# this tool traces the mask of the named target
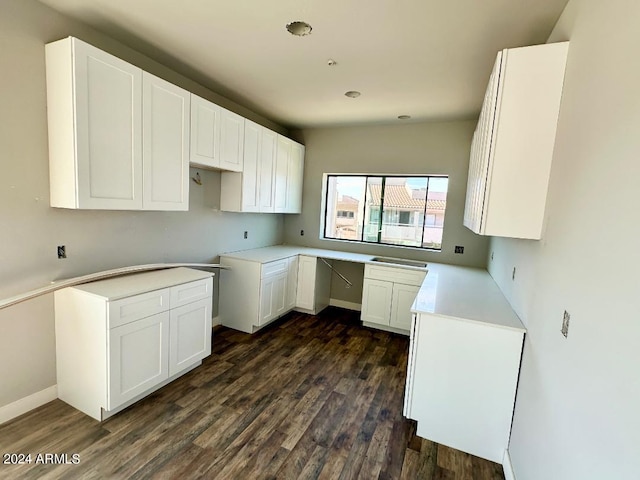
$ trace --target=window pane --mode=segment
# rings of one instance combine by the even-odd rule
[[[378,243],[378,233],[380,221],[382,182],[382,177],[368,177],[367,182],[367,190],[365,210],[364,212],[365,218],[364,232],[363,241]]]
[[[441,249],[446,205],[446,199],[448,187],[448,178],[444,177],[433,177],[429,179],[426,212],[426,221],[422,246],[428,248]]]
[[[326,209],[324,238],[338,239],[433,249],[441,250],[448,183],[448,177],[412,176],[373,176],[327,175],[326,198]]]
[[[421,220],[424,215],[425,201],[427,190],[427,177],[386,177],[385,180],[383,204],[384,202],[381,243],[419,247],[422,243],[422,229]]]
[[[325,225],[325,237],[330,238],[354,240],[361,240],[361,221],[363,212],[366,177],[350,176],[329,176],[327,180],[326,214]]]

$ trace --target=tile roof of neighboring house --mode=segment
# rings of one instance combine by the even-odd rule
[[[424,198],[414,198],[415,192],[403,185],[393,185],[385,185],[385,196],[384,203],[385,207],[411,209],[420,210],[424,209]],[[427,209],[432,210],[444,210],[446,205],[446,194],[439,192],[432,192],[427,202]],[[381,185],[377,184],[369,184],[369,194],[367,200],[370,205],[380,205]]]
[[[338,202],[340,203],[357,204],[355,205],[359,204],[359,200],[355,198],[348,195],[343,195],[339,198]]]

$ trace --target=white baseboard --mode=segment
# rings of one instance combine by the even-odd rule
[[[212,327],[222,324],[220,316],[217,316],[212,318]]]
[[[2,424],[51,401],[57,399],[57,385],[54,385],[45,389],[23,398],[2,407],[0,407],[0,424]]]
[[[505,450],[505,452],[502,465],[503,465],[503,469],[505,480],[516,480],[515,473],[514,475],[512,464],[511,465],[510,455],[508,450]]]
[[[361,304],[359,303],[345,301],[331,298],[329,304],[332,306],[334,306],[351,310],[357,311],[361,311]]]

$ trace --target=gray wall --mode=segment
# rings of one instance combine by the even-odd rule
[[[49,201],[44,46],[47,42],[74,35],[158,75],[281,132],[286,130],[221,98],[197,84],[91,29],[61,15],[33,0],[2,0],[0,8],[0,98],[2,125],[0,131],[0,299],[43,286],[54,280],[127,265],[162,262],[212,262],[223,252],[274,244],[282,242],[283,226],[282,215],[223,214],[219,209],[220,173],[200,170],[203,186],[190,182],[190,212],[144,212],[78,211],[49,208]],[[53,300],[50,295],[0,311],[0,364],[4,366],[0,374],[0,407],[56,384]],[[56,246],[65,244],[69,258],[57,260]],[[249,240],[243,240],[243,230],[249,230]]]
[[[640,317],[638,311],[640,256],[637,248],[640,231],[639,187],[640,171],[640,54],[639,3],[635,0],[571,0],[549,41],[571,40],[547,203],[545,233],[539,242],[493,238],[491,248],[495,256],[488,269],[523,320],[528,330],[526,338],[509,451],[517,480],[582,480],[638,478],[640,467],[640,382],[637,375],[640,362]],[[564,310],[572,315],[567,339],[560,332]],[[516,280],[511,280],[512,267],[517,267]]]
[[[486,262],[488,239],[474,234],[462,225],[471,139],[477,121],[460,121],[456,122],[402,124],[390,126],[369,126],[309,129],[294,133],[306,146],[303,197],[303,213],[299,215],[289,215],[285,217],[285,242],[320,248],[325,248],[471,266],[485,268]],[[449,174],[449,185],[442,251],[437,252],[386,246],[376,246],[357,244],[350,242],[319,239],[321,211],[323,173]],[[346,289],[343,282],[334,276],[332,283],[332,298],[351,302],[360,303],[361,288]],[[361,286],[362,280],[361,267],[337,262],[336,267]],[[454,254],[454,245],[465,246],[464,255]],[[305,230],[305,235],[300,237],[300,230]]]

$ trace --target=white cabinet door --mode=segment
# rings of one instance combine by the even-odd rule
[[[189,92],[144,71],[143,80],[143,173],[144,185],[143,209],[148,210],[188,210],[189,196],[189,142],[190,96]]]
[[[303,179],[304,157],[305,146],[292,141],[287,177],[287,187],[286,196],[287,196],[285,213],[301,213],[302,209],[302,189]]]
[[[128,210],[142,209],[142,70],[77,39],[69,37],[46,46],[47,92],[49,135],[51,206],[67,208]]]
[[[169,375],[169,311],[139,320],[109,330],[109,373],[108,410],[112,410],[167,379]]]
[[[363,296],[361,318],[364,322],[368,322],[386,325],[390,325],[391,304],[392,300],[393,282],[390,282],[365,278],[363,282]]]
[[[200,166],[218,168],[220,167],[220,117],[221,107],[196,95],[191,94],[190,158],[190,163]]]
[[[244,132],[244,153],[241,194],[242,200],[241,212],[258,212],[260,208],[259,204],[260,200],[261,177],[260,176],[261,161],[260,156],[260,146],[263,127],[246,120]]]
[[[418,286],[399,284],[393,283],[391,311],[389,326],[406,330],[410,330],[411,326],[412,316],[410,309],[420,289]]]
[[[287,271],[279,274],[261,279],[260,298],[259,325],[262,325],[272,320],[284,312],[286,304],[286,289]]]
[[[211,321],[211,298],[206,298],[202,300],[171,309],[170,314],[169,377],[191,366],[196,362],[203,359],[211,353],[211,334],[212,330]]]
[[[220,118],[220,169],[238,172],[242,172],[243,168],[244,127],[244,118],[221,107]]]
[[[271,213],[275,212],[274,201],[275,190],[274,186],[275,178],[277,139],[278,135],[269,129],[263,128],[260,146],[260,182],[260,200],[259,211],[265,213]]]
[[[292,144],[291,140],[281,135],[278,134],[277,145],[276,163],[274,185],[274,211],[277,213],[285,213],[287,209],[288,187],[288,175]]]
[[[288,259],[288,270],[286,288],[287,288],[286,301],[286,310],[292,310],[296,305],[296,298],[298,282],[298,264],[299,266],[298,256],[293,256]]]
[[[273,299],[275,315],[276,317],[281,315],[285,313],[287,305],[287,281],[288,273],[284,273],[275,277],[275,286],[273,290],[274,295]]]
[[[314,257],[300,255],[298,262],[298,275],[297,282],[296,307],[311,310],[315,309],[315,297],[316,279],[317,259]]]

